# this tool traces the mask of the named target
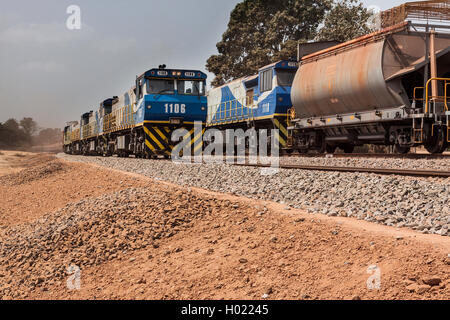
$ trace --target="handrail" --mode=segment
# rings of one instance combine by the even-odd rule
[[[253,116],[254,97],[250,97],[246,96],[245,98],[229,100],[215,105],[216,107],[215,112],[212,112],[208,115],[210,123],[216,123],[230,121],[236,121],[248,119],[252,118]],[[210,109],[213,110],[213,108]]]
[[[80,140],[80,129],[78,128],[71,132],[71,133],[70,137],[71,141],[76,141]]]
[[[432,81],[445,81],[444,87],[445,86],[446,88],[447,84],[447,81],[450,81],[450,78],[445,78],[433,77],[435,78],[431,78],[427,81],[425,89],[426,91],[425,111],[426,115],[428,112],[428,104],[430,99],[429,98],[429,85],[431,82]],[[444,97],[438,96],[432,96],[431,99],[440,98],[444,98],[446,102],[446,94]],[[447,104],[447,103],[445,103],[446,108],[448,111]]]
[[[450,83],[445,82],[447,83],[445,83],[444,96],[444,103],[446,111],[450,111],[449,110],[448,106],[447,101],[450,97],[447,96],[447,87],[448,85],[449,87]]]
[[[84,138],[90,138],[98,135],[99,131],[98,128],[98,124],[96,120],[95,122],[91,122],[86,125],[82,126],[83,139]]]
[[[107,133],[123,129],[123,128],[128,127],[134,125],[134,114],[133,110],[132,105],[128,105],[118,109],[114,110],[110,113],[104,116],[103,121],[103,132]]]

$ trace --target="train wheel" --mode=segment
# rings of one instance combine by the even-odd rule
[[[341,149],[345,152],[343,153],[349,154],[353,153],[354,149],[354,146],[350,144],[346,144],[342,146],[341,145]]]
[[[326,153],[330,154],[334,154],[337,148],[337,146],[328,145],[327,143],[325,150],[326,150]]]
[[[433,154],[439,154],[444,152],[447,147],[445,130],[441,127],[437,127],[434,131],[434,135],[429,137],[425,143],[424,144],[425,149],[430,153]]]
[[[407,147],[401,146],[397,144],[394,147],[394,152],[400,154],[406,154],[410,152],[410,147]]]
[[[289,155],[293,153],[293,149],[282,149],[281,152],[283,154],[287,154]]]

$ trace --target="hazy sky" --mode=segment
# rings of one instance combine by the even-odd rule
[[[226,28],[230,13],[239,0],[102,0],[27,0],[0,0],[0,123],[12,117],[19,119],[31,115],[42,127],[62,127],[66,121],[79,120],[81,113],[97,109],[100,101],[114,95],[120,95],[132,86],[136,75],[164,63],[170,68],[184,68],[205,70],[205,62],[210,55],[216,53],[216,45]],[[69,5],[78,5],[81,9],[81,30],[70,30],[65,26],[69,15],[66,11]],[[383,9],[404,3],[398,0],[364,1],[367,6],[376,5]]]

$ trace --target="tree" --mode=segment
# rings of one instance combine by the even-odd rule
[[[313,39],[317,34],[317,30],[326,13],[331,7],[331,0],[245,0],[236,6],[231,13],[228,28],[223,35],[221,41],[217,44],[218,54],[210,57],[207,62],[206,68],[217,76],[211,83],[216,86],[232,79],[256,73],[260,67],[280,59],[287,59],[296,56],[297,41],[307,41]]]
[[[372,31],[367,24],[368,21],[372,14],[372,12],[366,9],[360,1],[356,0],[341,0],[334,4],[332,9],[327,13],[324,22],[324,26],[320,30],[317,39],[320,40],[334,40],[344,42],[353,39],[371,32]]]
[[[12,119],[8,119],[3,125],[3,128],[7,130],[15,131],[19,131],[20,129],[19,123],[18,123],[16,119],[10,118]]]
[[[38,126],[36,122],[31,118],[24,118],[20,121],[20,125],[23,129],[26,135],[31,138],[36,132],[38,130]]]
[[[47,145],[57,143],[61,141],[61,130],[57,128],[47,128],[41,130],[38,135],[34,137],[33,141],[35,145]]]
[[[315,40],[337,40],[344,41],[367,32],[366,22],[370,15],[360,2],[360,0],[341,0],[335,4],[332,0],[245,0],[235,6],[230,16],[228,27],[217,46],[218,54],[213,55],[207,60],[206,69],[216,75],[211,85],[217,86],[233,79],[254,74],[263,66],[282,59],[296,58],[297,43]]]
[[[29,136],[26,134],[22,128],[20,128],[19,123],[14,119],[9,119],[1,126],[0,131],[0,145],[6,147],[16,147],[21,146],[30,142]]]

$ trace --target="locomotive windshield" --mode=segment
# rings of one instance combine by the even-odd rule
[[[149,79],[147,81],[147,93],[152,94],[174,94],[175,92],[174,80]]]
[[[193,80],[178,80],[177,83],[178,90],[178,94],[189,95],[205,95],[205,88],[204,83],[203,81]]]
[[[294,80],[296,72],[295,70],[277,70],[278,85],[281,86],[292,86],[292,84]]]

